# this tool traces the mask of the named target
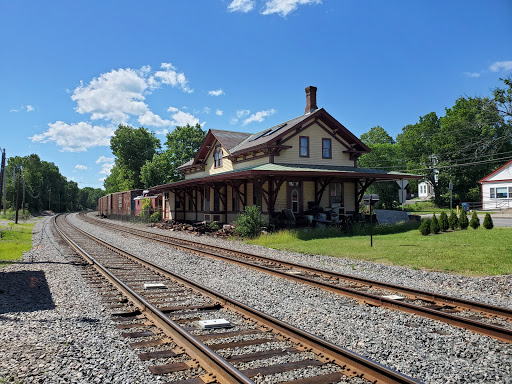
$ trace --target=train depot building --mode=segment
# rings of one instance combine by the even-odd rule
[[[364,193],[373,183],[405,179],[420,179],[420,176],[374,169],[361,168],[357,167],[358,157],[371,151],[367,146],[325,110],[316,106],[316,87],[306,87],[306,107],[303,115],[254,134],[210,129],[195,157],[178,168],[184,175],[185,180],[149,188],[149,194],[161,198],[162,220],[170,220],[195,222],[199,221],[227,223],[233,223],[247,206],[255,205],[260,207],[264,217],[269,218],[281,217],[293,221],[300,217],[310,221],[314,219],[334,222],[348,219],[358,212]]]

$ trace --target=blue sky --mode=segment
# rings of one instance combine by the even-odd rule
[[[488,96],[493,88],[500,85],[499,78],[512,74],[512,6],[511,0],[481,1],[236,0],[138,1],[5,1],[0,2],[0,94],[1,148],[5,148],[8,156],[38,154],[42,160],[54,162],[64,176],[84,186],[100,187],[113,162],[108,139],[119,123],[150,128],[164,142],[165,132],[187,123],[204,123],[204,128],[254,132],[305,113],[305,86],[318,86],[317,103],[358,136],[379,124],[395,137],[406,124],[417,122],[419,116],[434,111],[441,115],[461,96]]]

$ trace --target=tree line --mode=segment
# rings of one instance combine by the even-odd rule
[[[361,136],[361,140],[371,148],[372,152],[361,157],[358,165],[362,167],[407,172],[424,176],[434,186],[435,202],[440,205],[445,205],[449,199],[449,182],[453,183],[453,198],[456,203],[464,201],[481,201],[480,188],[477,182],[499,166],[512,159],[512,77],[501,79],[504,86],[494,89],[489,97],[459,97],[453,106],[445,109],[445,115],[440,117],[434,111],[420,117],[418,122],[406,125],[396,138],[391,137],[385,129],[379,126],[373,127]],[[397,205],[398,195],[398,185],[394,183],[377,183],[369,188],[369,193],[378,193],[385,208],[392,208]],[[416,192],[418,181],[410,182],[411,192]]]
[[[16,206],[16,196],[18,191],[18,206],[22,210],[23,196],[23,189],[25,193],[25,201],[29,211],[36,212],[47,210],[58,212],[74,211],[88,208],[95,209],[99,198],[104,195],[104,190],[87,187],[80,189],[76,182],[67,180],[60,172],[58,167],[52,162],[43,161],[36,153],[24,157],[16,156],[8,158],[5,169],[6,175],[6,205],[8,209],[14,210]]]

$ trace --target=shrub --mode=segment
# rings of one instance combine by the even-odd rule
[[[473,229],[477,229],[480,225],[480,220],[478,217],[476,212],[474,210],[470,221],[469,224]]]
[[[151,200],[146,198],[142,200],[142,210],[140,214],[139,215],[139,219],[144,222],[146,222],[150,221],[152,212],[151,213],[152,209]]]
[[[264,227],[266,223],[261,216],[260,207],[256,206],[247,206],[244,213],[241,214],[238,219],[235,223],[235,234],[239,236],[246,237],[255,237],[260,234],[261,227]]]
[[[492,218],[490,214],[488,213],[486,213],[483,223],[483,227],[487,229],[492,229],[494,227]]]
[[[429,219],[424,219],[421,223],[419,229],[420,233],[424,236],[426,236],[430,234],[430,228],[431,224]]]
[[[441,231],[447,231],[450,227],[450,226],[447,214],[444,211],[440,213],[439,222]]]
[[[218,231],[220,227],[219,226],[217,222],[218,221],[212,221],[209,225],[209,229],[212,231]]]
[[[149,221],[154,223],[155,222],[160,222],[161,220],[161,215],[160,211],[156,211],[150,216]]]
[[[435,234],[439,233],[440,229],[439,221],[438,220],[434,212],[431,222],[431,224],[430,229],[431,233]]]
[[[467,229],[469,224],[469,222],[467,216],[467,215],[464,209],[463,208],[459,216],[458,223],[459,227],[463,230]]]
[[[455,230],[458,226],[458,218],[455,212],[452,210],[450,215],[448,219],[449,225],[452,230]]]

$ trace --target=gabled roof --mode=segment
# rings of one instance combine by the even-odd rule
[[[498,173],[503,170],[510,165],[512,165],[512,160],[510,160],[510,161],[506,163],[492,172],[488,175],[478,181],[478,183],[492,182],[490,181],[492,180],[487,180]],[[497,181],[499,180],[495,180],[493,181]]]
[[[295,129],[299,129],[303,124],[309,120],[313,123],[317,119],[322,121],[344,140],[350,145],[349,152],[355,152],[366,153],[372,151],[364,143],[322,108],[307,114],[302,115],[254,134],[221,130],[209,130],[203,142],[194,159],[177,168],[183,170],[192,166],[201,164],[203,159],[207,157],[215,141],[218,141],[230,155],[241,155],[259,149],[279,144],[279,140]]]

